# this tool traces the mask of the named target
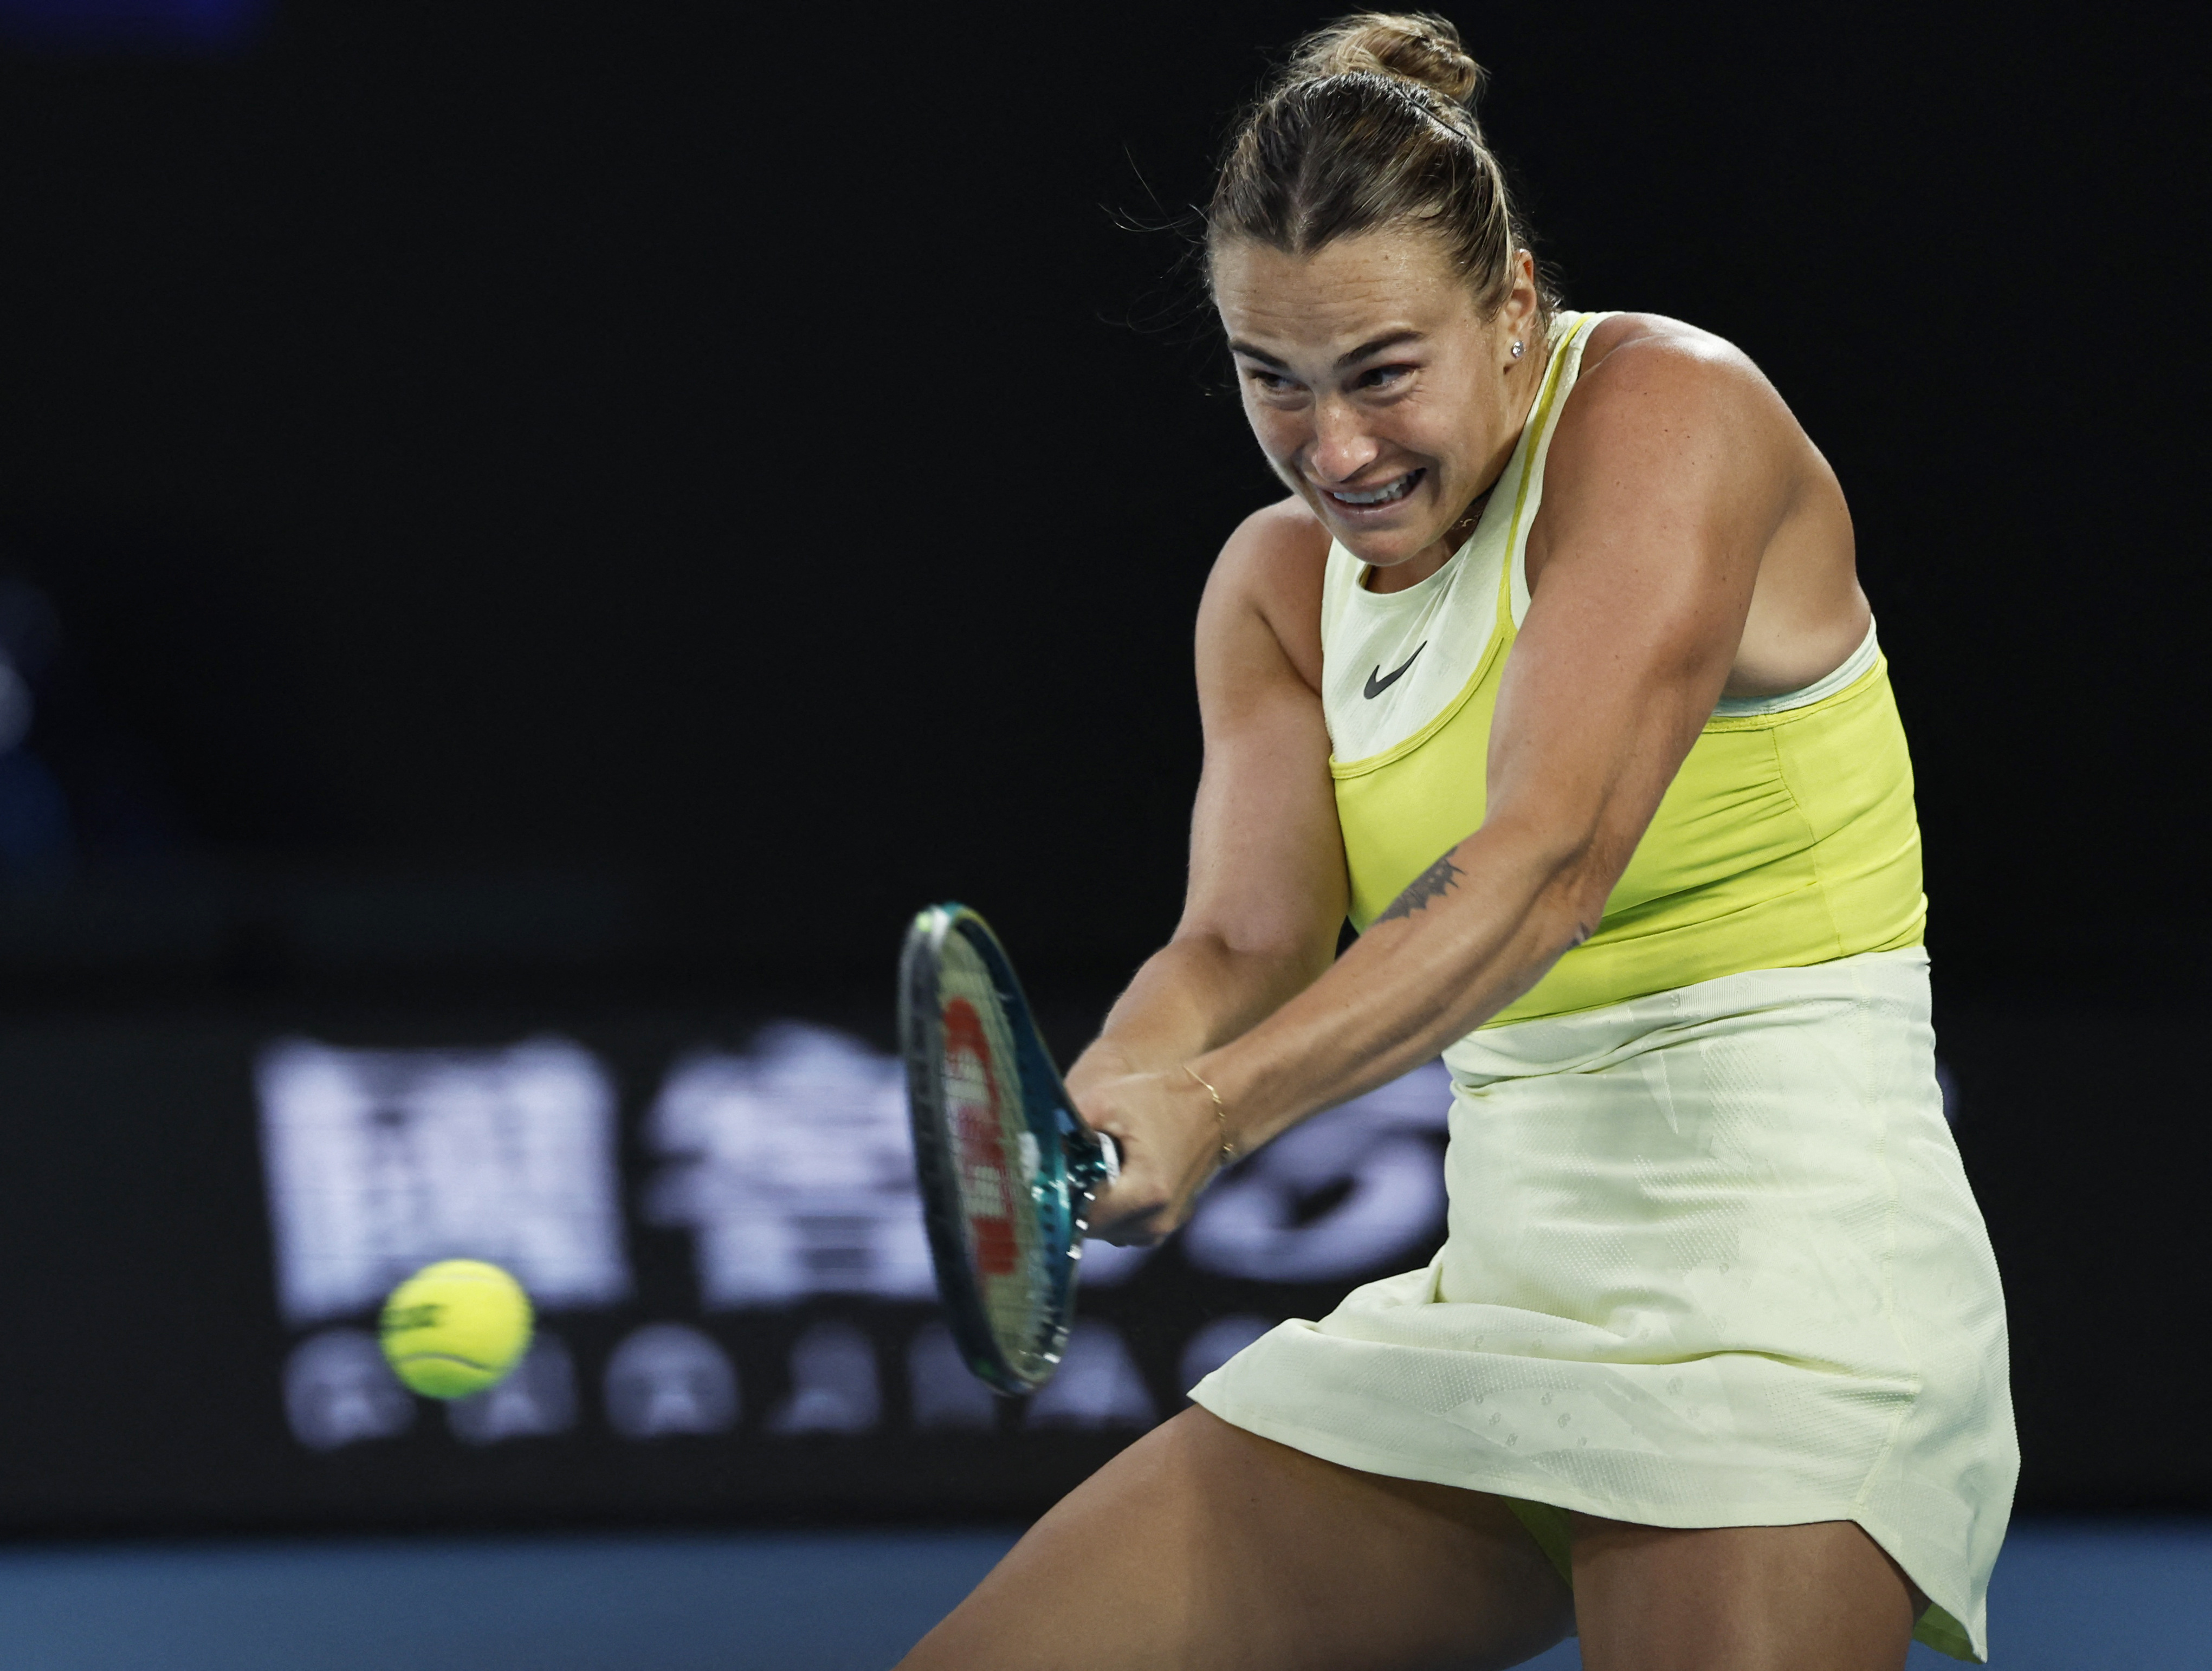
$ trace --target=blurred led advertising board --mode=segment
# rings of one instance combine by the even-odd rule
[[[554,1034],[477,1048],[341,1048],[299,1036],[265,1042],[254,1068],[279,1316],[291,1337],[276,1395],[293,1442],[307,1452],[374,1454],[381,1443],[424,1438],[474,1450],[525,1440],[649,1447],[682,1439],[738,1450],[866,1442],[870,1461],[956,1435],[1000,1447],[1015,1474],[1024,1438],[1059,1433],[1124,1440],[1174,1412],[1187,1385],[1282,1317],[1317,1309],[1352,1283],[1421,1262],[1443,1232],[1440,1157],[1449,1090],[1436,1064],[1303,1127],[1223,1178],[1177,1241],[1157,1254],[1091,1243],[1085,1257],[1084,1310],[1061,1373],[1041,1394],[1019,1404],[995,1399],[966,1372],[939,1318],[912,1172],[902,1076],[896,1058],[834,1028],[784,1020],[757,1029],[741,1048],[678,1050],[626,1121],[614,1072],[585,1043]],[[521,1370],[499,1388],[441,1407],[410,1396],[392,1378],[376,1348],[374,1312],[390,1287],[425,1262],[460,1255],[498,1261],[522,1280],[542,1313],[538,1336]],[[649,1273],[632,1251],[641,1237],[677,1243],[682,1266]]]
[[[0,1267],[9,1273],[10,1375],[0,1376],[0,1530],[12,1534],[1011,1519],[1041,1511],[1149,1426],[1174,1414],[1196,1377],[1281,1317],[1321,1316],[1358,1281],[1420,1266],[1441,1238],[1446,1085],[1436,1066],[1297,1127],[1221,1178],[1185,1231],[1151,1254],[1089,1249],[1077,1335],[1060,1377],[1031,1401],[994,1400],[959,1366],[935,1306],[914,1200],[888,1002],[790,994],[769,1010],[739,997],[672,1006],[538,1002],[471,1011],[416,1000],[0,1014]],[[2142,1152],[2187,1178],[2204,1129],[2165,1018],[1967,1012],[1944,1022],[1966,1160],[2006,1267],[2018,1339],[2041,1339],[2087,1302],[2130,1295],[2126,1272],[2180,1267],[2186,1212],[2143,1211]],[[2061,1358],[2027,1352],[2014,1365],[2031,1503],[2045,1509],[2202,1505],[2212,1469],[2203,1446],[2174,1448],[2195,1384],[2177,1373],[2142,1383],[2157,1417],[2080,1443],[2077,1389]],[[495,1258],[530,1285],[542,1309],[536,1352],[512,1380],[480,1398],[443,1406],[405,1394],[384,1367],[374,1333],[381,1296],[408,1271],[451,1254]],[[2100,1171],[2078,1144],[2082,1109],[2120,1109],[2144,1134]],[[2063,1173],[2094,1236],[2049,1237],[2049,1180]],[[1047,1027],[1064,1060],[1098,1012],[1071,1004]],[[2130,1326],[2154,1333],[2154,1288]]]
[[[769,1522],[1013,1517],[1040,1511],[1148,1427],[1176,1413],[1194,1380],[1284,1316],[1321,1315],[1356,1282],[1421,1265],[1442,1237],[1446,1083],[1434,1066],[1303,1126],[1223,1176],[1185,1230],[1157,1251],[1087,1249],[1078,1325],[1061,1373],[1030,1400],[996,1399],[966,1373],[939,1316],[913,1184],[906,1111],[887,1002],[793,997],[780,1007],[517,1005],[470,1012],[416,1002],[0,1016],[0,1261],[9,1272],[17,1372],[0,1378],[0,1528],[21,1536],[64,1532]],[[526,1284],[540,1313],[533,1351],[510,1380],[477,1397],[443,1405],[405,1392],[382,1362],[374,1326],[389,1288],[422,1264],[453,1255],[495,1260]],[[1096,1012],[1073,1005],[1048,1030],[1065,1057]]]

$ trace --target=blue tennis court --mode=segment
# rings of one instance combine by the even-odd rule
[[[0,1554],[0,1613],[15,1671],[882,1671],[1004,1552],[1012,1531],[893,1532],[294,1541],[16,1548]],[[1993,1664],[2011,1671],[2164,1671],[2203,1662],[2212,1621],[2212,1522],[2036,1522],[2017,1529],[1997,1570],[1993,1595]],[[1552,1671],[1581,1663],[1571,1644],[1535,1662]],[[1914,1671],[1953,1662],[1916,1648]]]

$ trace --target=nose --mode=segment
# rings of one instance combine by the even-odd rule
[[[1352,480],[1379,455],[1380,445],[1364,430],[1359,413],[1346,400],[1325,398],[1318,403],[1314,415],[1315,440],[1308,459],[1311,476],[1326,484]]]

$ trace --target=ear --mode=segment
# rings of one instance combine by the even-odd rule
[[[1533,254],[1526,248],[1516,250],[1511,259],[1512,285],[1500,311],[1517,334],[1524,333],[1538,315],[1540,299]]]

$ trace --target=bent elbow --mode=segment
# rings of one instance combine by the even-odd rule
[[[1229,929],[1217,924],[1181,927],[1170,943],[1217,965],[1269,969],[1284,976],[1310,981],[1330,964],[1336,947],[1334,938],[1284,925]]]
[[[1626,866],[1630,853],[1620,853],[1594,829],[1572,839],[1554,839],[1540,866],[1543,880],[1538,890],[1538,908],[1549,921],[1545,939],[1555,940],[1561,954],[1585,942],[1598,931],[1609,898]]]

